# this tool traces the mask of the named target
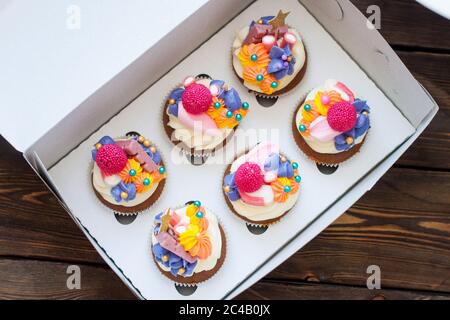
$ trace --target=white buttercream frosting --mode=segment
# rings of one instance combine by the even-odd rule
[[[198,259],[197,264],[193,270],[193,274],[198,273],[204,271],[208,271],[213,269],[216,265],[222,254],[222,241],[226,241],[222,237],[219,226],[219,223],[216,216],[210,212],[206,207],[205,212],[204,218],[208,219],[208,228],[206,232],[209,237],[211,241],[212,247],[211,255],[207,258],[203,260]],[[186,215],[186,206],[173,210],[182,218],[188,218]],[[170,268],[166,267],[161,263],[157,261],[159,267],[165,271],[170,272]],[[152,245],[158,244],[158,242],[154,234],[152,232]]]
[[[336,150],[334,139],[330,141],[320,141],[309,136],[302,135],[303,139],[307,144],[312,149],[317,152],[325,154],[335,154],[346,151],[344,150]],[[323,91],[329,91],[333,90],[339,93],[344,101],[348,101],[349,99],[348,95],[340,89],[336,87],[338,81],[333,79],[329,79],[325,81],[324,85],[315,88],[309,92],[304,101],[313,100],[317,93]],[[300,107],[296,114],[296,124],[299,124],[303,117],[301,108]],[[354,140],[355,145],[360,144],[363,140],[367,133],[367,132]]]
[[[289,28],[288,31],[296,36],[297,40],[291,50],[292,56],[295,57],[296,61],[294,65],[294,70],[292,75],[287,75],[279,80],[277,91],[278,91],[284,88],[291,82],[304,66],[306,59],[306,55],[304,45],[301,37],[297,31],[293,28]],[[238,57],[239,52],[242,46],[242,44],[249,32],[249,27],[243,27],[237,34],[232,46],[233,54],[233,66],[236,73],[243,80],[243,73],[244,69]],[[256,85],[248,82],[244,80],[244,85],[251,90],[263,93],[263,91]],[[281,42],[281,38],[279,41]]]

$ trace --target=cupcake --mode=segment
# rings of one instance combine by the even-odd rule
[[[355,97],[354,93],[346,86],[342,83],[335,80],[329,79],[324,85],[313,90],[308,94],[296,113],[293,123],[294,138],[301,150],[311,159],[321,164],[336,165],[348,159],[358,152],[365,140],[366,135],[370,126],[370,121],[369,117],[370,109],[365,101]]]
[[[160,272],[174,282],[182,284],[196,284],[204,281],[210,278],[219,270],[223,263],[226,255],[226,241],[224,232],[216,216],[207,209],[201,205],[200,201],[192,201],[183,206],[175,209],[169,208],[155,216],[151,244],[152,242],[152,255]]]
[[[285,19],[289,12],[284,13],[280,10],[277,16],[265,16],[251,22],[250,25],[243,28],[239,31],[232,45],[232,53],[233,67],[236,74],[247,88],[259,95],[268,96],[276,96],[287,92],[293,89],[303,78],[306,70],[306,52],[301,38],[297,30],[286,25]]]
[[[290,160],[287,156],[280,153],[276,145],[269,142],[259,144],[247,153],[237,158],[226,170],[223,183],[223,190],[227,204],[232,212],[242,219],[252,224],[261,225],[268,225],[279,221],[295,204],[298,198],[301,178],[298,172],[298,163]]]
[[[92,151],[93,166],[92,173],[92,185],[96,196],[105,206],[120,214],[136,214],[150,207],[159,197],[165,184],[166,172],[160,153],[154,144],[142,136],[134,136],[114,139],[109,136],[105,136],[101,138]]]
[[[209,78],[191,77],[187,77],[184,81],[182,85],[171,91],[165,102],[165,109],[163,113],[163,122],[166,133],[174,144],[178,146],[190,155],[202,155],[209,154],[214,150],[218,149],[226,144],[227,140],[231,137],[234,131],[246,116],[250,105],[246,102],[242,102],[236,90],[227,86],[223,80],[213,80]]]

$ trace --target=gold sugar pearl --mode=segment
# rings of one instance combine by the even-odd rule
[[[163,255],[165,256],[161,256],[163,257],[161,258],[163,262],[167,262],[169,259],[168,255]]]
[[[354,139],[353,138],[349,136],[349,137],[346,138],[346,142],[349,146],[350,145],[353,143]]]
[[[256,22],[259,24],[263,24],[263,20],[261,19],[260,19]]]
[[[230,192],[230,188],[228,185],[224,187],[224,191],[227,193]]]
[[[283,162],[286,162],[287,161],[286,157],[282,156],[281,156],[280,160]]]
[[[288,58],[287,56],[287,61],[290,62],[292,61],[292,57],[290,55]]]
[[[97,150],[101,148],[102,146],[102,144],[101,143],[97,143],[95,146],[95,147]]]
[[[154,153],[156,152],[156,147],[152,146],[150,149],[151,152]]]
[[[185,273],[185,269],[181,267],[178,271],[178,272],[180,275]]]
[[[363,111],[362,114],[366,116],[368,116],[368,112],[367,111]]]
[[[171,104],[175,104],[176,103],[175,99],[169,99],[168,103],[171,105]]]
[[[143,136],[139,136],[138,138],[138,142],[141,143],[142,143],[146,140],[145,139]]]
[[[143,143],[144,146],[146,147],[150,147],[150,143],[151,144],[149,140],[145,140]]]
[[[127,199],[128,198],[128,194],[125,192],[121,192],[120,196],[121,196],[122,199]]]

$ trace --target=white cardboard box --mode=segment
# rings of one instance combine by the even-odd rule
[[[138,1],[131,6],[119,0],[109,1],[104,7],[86,0],[72,2],[80,12],[81,30],[68,30],[65,25],[65,5],[49,6],[15,2],[0,9],[0,27],[16,28],[12,32],[0,35],[1,42],[6,44],[0,55],[4,72],[0,79],[0,87],[4,88],[1,111],[2,133],[25,157],[38,174],[47,184],[106,261],[138,297],[147,299],[164,298],[182,298],[170,283],[159,274],[150,257],[150,229],[152,217],[164,207],[199,198],[219,216],[227,233],[228,254],[224,266],[215,277],[199,286],[189,298],[232,298],[277,266],[319,233],[369,190],[425,128],[437,112],[437,104],[412,76],[378,32],[367,28],[364,16],[347,0],[337,0],[229,1],[170,1],[164,2]],[[162,101],[171,88],[187,74],[207,73],[230,82],[252,106],[249,115],[242,124],[242,128],[288,128],[281,132],[282,150],[299,162],[303,180],[302,192],[298,204],[284,220],[259,236],[251,235],[242,223],[230,215],[220,195],[220,181],[224,168],[219,165],[196,167],[189,165],[167,165],[169,176],[161,199],[149,210],[127,226],[118,224],[111,213],[98,204],[88,189],[88,165],[92,144],[104,134],[119,135],[131,130],[140,132],[156,142],[168,162],[171,145],[156,120],[151,119],[151,114],[162,107]],[[296,102],[310,89],[329,77],[338,78],[368,101],[372,108],[372,128],[360,154],[344,164],[331,177],[320,174],[312,163],[304,158],[289,135],[290,125]],[[259,106],[233,76],[229,61],[229,50],[236,30],[261,15],[275,14],[278,9],[292,12],[286,21],[297,28],[303,36],[309,55],[309,66],[304,80],[291,94],[281,97],[273,107],[266,109]],[[189,181],[192,176],[217,176],[217,189],[209,188],[203,192],[176,193],[176,180]],[[205,55],[218,50],[214,63],[205,59]],[[282,116],[270,117],[278,110],[290,110]],[[319,189],[325,191],[326,197],[316,195]],[[5,120],[19,117],[20,123]],[[18,23],[19,11],[24,22]],[[242,251],[251,245],[252,251]]]

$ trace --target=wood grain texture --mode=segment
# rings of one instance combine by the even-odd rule
[[[432,300],[436,299],[441,300],[446,300],[450,299],[450,295],[446,294],[427,292],[413,291],[391,290],[384,289],[378,290],[371,290],[362,287],[330,285],[326,284],[298,283],[284,283],[262,280],[235,298],[242,300],[323,300],[325,299],[346,300]]]
[[[93,266],[78,264],[80,268],[81,289],[68,289],[67,284],[67,278],[73,273],[67,274],[67,269],[70,264],[45,261],[28,260],[0,259],[0,299],[107,299],[137,299],[131,292],[114,273],[111,269],[105,266]]]
[[[383,287],[450,292],[450,173],[432,172],[393,168],[345,214],[338,219],[318,236],[270,274],[267,278],[295,281],[306,281],[365,286],[368,275],[365,271],[369,265],[378,265],[381,269]]]
[[[450,25],[446,19],[431,11],[426,9],[418,3],[412,0],[352,0],[352,3],[367,17],[371,16],[366,11],[369,6],[376,5],[380,7],[381,11],[381,27],[380,32],[387,41],[392,45],[397,45],[437,49],[450,49]]]

